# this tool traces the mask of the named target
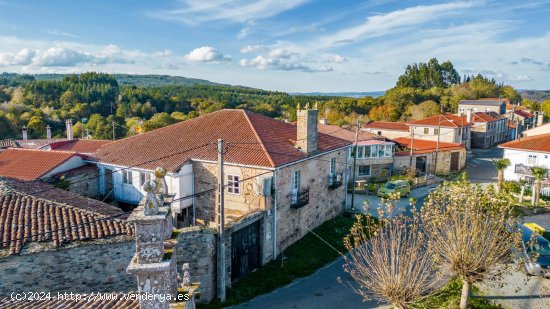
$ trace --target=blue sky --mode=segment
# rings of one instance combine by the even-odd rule
[[[330,1],[300,0],[168,0],[164,1],[110,0],[34,0],[0,0],[0,71],[35,73],[59,73],[97,71],[114,73],[165,74],[207,79],[212,81],[275,90],[298,92],[374,91],[391,88],[407,64],[437,58],[441,61],[451,60],[461,74],[483,74],[522,89],[550,89],[550,1],[463,0],[453,1],[373,0],[369,1],[335,0]]]

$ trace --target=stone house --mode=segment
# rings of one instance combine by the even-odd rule
[[[410,129],[410,133],[408,137],[414,135],[413,139],[439,141],[454,144],[464,144],[468,150],[471,146],[471,110],[467,110],[467,115],[459,115],[447,114],[437,115],[407,123]]]
[[[400,138],[392,140],[402,149],[395,151],[394,166],[395,171],[404,171],[410,168],[417,170],[417,172],[444,175],[464,169],[467,155],[465,145],[457,143],[437,142],[430,140],[425,140],[405,138]],[[411,147],[413,148],[412,157],[410,151]]]
[[[491,148],[508,140],[508,118],[494,112],[474,112],[471,117],[472,126],[471,127],[471,144],[473,148]]]
[[[9,297],[10,293],[16,291],[38,291],[88,293],[94,292],[129,291],[135,288],[135,279],[124,272],[133,254],[135,246],[132,237],[134,230],[133,226],[127,223],[123,212],[118,208],[56,188],[43,182],[24,182],[8,179],[0,179],[0,229],[2,237],[0,250],[0,296]]]
[[[298,120],[296,125],[280,121],[245,110],[221,110],[149,132],[113,142],[103,146],[95,154],[100,172],[100,190],[104,195],[113,190],[115,199],[124,202],[137,204],[145,195],[141,185],[150,178],[156,167],[161,166],[167,170],[166,180],[169,192],[175,195],[171,208],[176,227],[197,226],[208,228],[217,228],[216,194],[218,186],[217,141],[224,140],[224,178],[225,222],[229,232],[225,243],[229,245],[228,280],[235,280],[264,263],[276,258],[282,250],[325,221],[341,213],[344,209],[345,193],[343,178],[348,158],[347,152],[351,143],[345,140],[318,132],[318,112],[315,108],[298,110]],[[201,281],[203,286],[209,285]]]
[[[379,137],[385,137],[390,139],[402,137],[406,137],[410,136],[410,130],[406,123],[398,122],[371,121],[364,125],[363,124],[362,130],[372,134]]]
[[[385,180],[389,178],[393,169],[393,150],[395,143],[363,130],[360,130],[357,135],[357,147],[355,172],[356,180]],[[349,165],[346,170],[345,183],[350,182],[352,178],[353,160],[355,152],[355,137],[356,133],[348,129],[342,128],[337,126],[320,123],[317,131],[346,140],[352,143],[352,147],[349,153]]]

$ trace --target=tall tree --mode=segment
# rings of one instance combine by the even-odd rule
[[[517,228],[518,224],[512,213],[512,205],[508,199],[503,199],[491,192],[492,188],[483,189],[479,186],[473,186],[464,176],[456,182],[446,182],[430,194],[421,211],[422,221],[430,243],[429,248],[435,257],[434,262],[441,271],[448,271],[462,279],[463,284],[460,308],[467,309],[472,286],[476,282],[483,281],[503,274],[497,270],[504,264],[513,260],[512,252],[514,247],[519,249],[521,236]]]

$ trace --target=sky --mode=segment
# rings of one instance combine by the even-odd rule
[[[398,77],[408,64],[427,61],[434,57],[442,62],[450,59],[461,75],[482,74],[520,89],[550,89],[550,1],[466,0],[446,1],[384,0],[355,1],[351,0],[164,0],[160,1],[114,0],[0,0],[0,72],[41,73],[74,73],[90,71],[138,74],[164,74],[204,79],[221,83],[292,92],[327,92],[380,91],[393,87]]]

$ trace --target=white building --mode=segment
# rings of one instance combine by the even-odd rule
[[[504,172],[504,176],[505,180],[517,181],[522,180],[529,180],[532,176],[530,169],[532,167],[538,166],[550,168],[550,134],[544,134],[523,138],[505,143],[498,147],[505,149],[503,157],[509,159],[511,163],[509,167]]]

